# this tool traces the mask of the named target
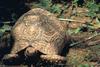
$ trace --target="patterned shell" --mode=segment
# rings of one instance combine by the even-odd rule
[[[14,46],[13,47],[11,53],[15,53],[19,52],[24,49],[30,46],[34,47],[34,49],[36,49],[45,54],[60,54],[62,49],[63,49],[64,45],[65,30],[66,28],[65,24],[57,19],[54,15],[47,11],[43,9],[39,8],[34,8],[36,9],[33,9],[29,11],[22,16],[21,16],[12,29],[12,34],[15,40]]]

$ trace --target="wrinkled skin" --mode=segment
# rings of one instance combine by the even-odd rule
[[[65,59],[65,57],[61,56],[61,52],[64,47],[65,43],[65,38],[64,40],[65,35],[65,31],[66,27],[64,23],[58,20],[54,15],[47,11],[43,9],[39,8],[34,8],[36,9],[33,9],[29,11],[22,16],[21,16],[12,29],[12,34],[14,38],[15,42],[10,54],[6,55],[6,59],[19,56],[18,53],[22,51],[23,50],[24,50],[24,54],[28,56],[28,55],[40,53],[40,58],[45,60],[54,61],[64,61]]]

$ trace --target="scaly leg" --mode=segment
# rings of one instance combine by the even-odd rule
[[[65,62],[66,62],[66,58],[62,56],[58,55],[41,55],[40,57],[44,60],[56,63],[62,62],[60,63]]]

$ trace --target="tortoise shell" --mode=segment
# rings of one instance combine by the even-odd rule
[[[36,9],[32,9],[19,18],[19,19],[13,27],[12,30],[12,34],[14,38],[15,42],[11,52],[11,54],[17,53],[30,46],[34,48],[35,49],[36,49],[45,54],[57,55],[60,54],[64,46],[64,44],[65,38],[64,40],[65,35],[65,31],[66,27],[64,23],[60,21],[51,13],[43,9],[39,8],[34,8]]]

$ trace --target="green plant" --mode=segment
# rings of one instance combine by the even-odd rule
[[[50,9],[51,12],[54,13],[60,13],[61,11],[61,9],[59,5],[58,4],[54,4]]]
[[[91,66],[88,64],[81,64],[77,67],[94,67],[92,64]]]
[[[61,9],[59,5],[58,4],[54,4],[53,6],[52,1],[53,0],[39,0],[39,3],[33,3],[33,7],[36,6],[37,7],[44,8],[48,10],[53,13],[60,13],[61,11]]]
[[[10,26],[6,24],[4,24],[0,29],[0,38],[2,36],[5,31],[10,31],[11,30],[11,26]],[[9,23],[10,23],[10,22],[9,21]]]
[[[78,1],[80,0],[73,0],[72,3],[75,7],[76,6]]]
[[[73,29],[68,29],[67,32],[69,34],[76,34],[82,32],[80,27]]]
[[[80,64],[79,67],[89,67],[89,65],[87,64]]]
[[[52,0],[38,0],[40,1],[39,5],[47,9],[48,7],[49,9],[52,4]]]
[[[100,9],[100,4],[96,4],[94,0],[89,1],[87,2],[86,6],[88,9],[89,10],[88,15],[89,16],[92,18],[96,17],[96,16]]]

